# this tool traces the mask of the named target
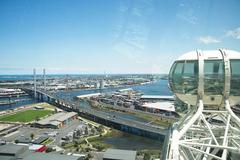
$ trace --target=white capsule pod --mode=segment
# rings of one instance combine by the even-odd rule
[[[181,100],[186,103],[191,105],[195,105],[198,99],[202,99],[204,104],[211,107],[218,107],[222,105],[225,99],[229,99],[231,105],[240,104],[240,53],[236,51],[230,50],[221,49],[217,50],[200,51],[199,50],[186,53],[179,57],[174,63],[171,68],[169,75],[169,84],[171,89],[176,96]]]

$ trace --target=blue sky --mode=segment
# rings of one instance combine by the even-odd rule
[[[78,73],[80,74],[93,73],[167,73],[171,65],[176,58],[182,54],[189,51],[199,49],[210,49],[227,48],[240,51],[240,0],[143,0],[0,0],[0,74],[31,74],[33,68],[37,68],[37,72],[41,72],[42,68],[46,68],[48,73]]]

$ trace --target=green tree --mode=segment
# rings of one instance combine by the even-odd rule
[[[46,154],[47,153],[54,151],[54,149],[50,147],[49,146],[46,150]]]
[[[79,144],[78,145],[78,141],[74,141],[74,147],[77,148]]]
[[[35,133],[31,133],[30,135],[31,139],[33,139],[35,135],[33,134]]]
[[[39,121],[40,120],[39,116],[36,116],[35,119],[35,121]]]
[[[104,131],[104,127],[105,126],[101,125],[96,129],[101,133]]]
[[[94,136],[95,132],[95,129],[93,128],[92,127],[91,132]]]
[[[100,143],[94,143],[93,146],[93,148],[95,148],[99,151],[101,151],[105,149],[105,146]]]
[[[81,147],[77,146],[76,151],[77,152],[79,152],[80,148]]]
[[[86,135],[90,134],[88,132],[88,127],[85,127],[85,135]]]
[[[93,157],[89,152],[89,155],[88,153],[86,157],[85,160],[89,160],[93,158]]]
[[[151,154],[148,152],[147,151],[144,155],[144,160],[150,160],[151,158]]]
[[[93,125],[89,123],[90,124],[88,124],[91,129],[93,127]]]
[[[88,152],[92,150],[88,147],[86,148],[85,149],[86,152]]]

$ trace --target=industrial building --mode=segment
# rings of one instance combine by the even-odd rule
[[[84,158],[82,157],[70,155],[52,154],[54,153],[42,153],[36,152],[34,153],[33,153],[23,158],[23,160],[83,160]]]
[[[136,160],[137,151],[124,150],[116,149],[109,149],[104,153],[103,160]]]
[[[158,110],[160,111],[171,112],[175,112],[175,107],[173,102],[164,101],[161,101],[157,102],[146,102],[141,105],[143,108],[151,110],[151,112],[154,112]]]
[[[141,100],[145,101],[144,100],[150,101],[151,100],[152,101],[156,100],[160,100],[165,101],[165,100],[170,101],[174,101],[174,96],[159,95],[143,95],[140,97],[140,101]]]
[[[5,123],[1,123],[0,126],[0,136],[3,136],[13,132],[17,130],[22,126],[18,124]]]
[[[83,157],[67,155],[63,155],[50,153],[44,153],[32,151],[30,151],[28,146],[24,145],[8,144],[0,146],[0,159],[3,160],[19,160],[17,159],[26,160],[48,160],[46,159],[53,160],[82,160],[83,158]]]
[[[93,97],[97,97],[101,95],[101,93],[94,93],[90,94],[86,94],[78,96],[76,97],[79,99],[89,98]]]
[[[135,106],[136,108],[136,109],[152,113],[157,113],[167,116],[172,116],[178,118],[179,116],[177,112],[175,110],[174,102],[168,101],[158,101],[154,102],[144,102],[139,104]]]
[[[35,124],[36,127],[45,128],[60,128],[66,125],[71,121],[77,119],[77,113],[75,112],[59,112],[61,113],[57,113],[46,118],[41,120],[37,121]]]
[[[8,145],[4,145],[0,146],[0,159],[3,160],[14,160],[18,158],[22,158],[22,154],[25,154],[23,153],[28,152],[28,148],[27,146],[23,146],[12,144],[6,144]]]

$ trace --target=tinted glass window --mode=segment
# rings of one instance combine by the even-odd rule
[[[197,94],[198,70],[198,65],[197,61],[179,61],[175,63],[170,73],[170,77],[173,91],[177,93],[181,93],[185,94],[186,93],[193,94]]]
[[[240,60],[230,60],[231,66],[231,82],[230,87],[231,85],[230,94],[231,95],[240,96]]]
[[[224,87],[224,78],[223,61],[221,60],[208,60],[204,61],[204,91],[206,95],[219,95],[223,93]]]
[[[183,85],[184,93],[193,94],[197,94],[198,82],[198,62],[196,61],[186,61],[184,67],[183,78],[182,76],[183,80]]]
[[[170,83],[172,83],[172,87],[173,91],[177,93],[181,93],[183,92],[182,83],[182,74],[184,63],[183,61],[179,61],[181,62],[176,62],[172,68],[171,73],[169,74],[171,74],[170,78],[172,82]]]

